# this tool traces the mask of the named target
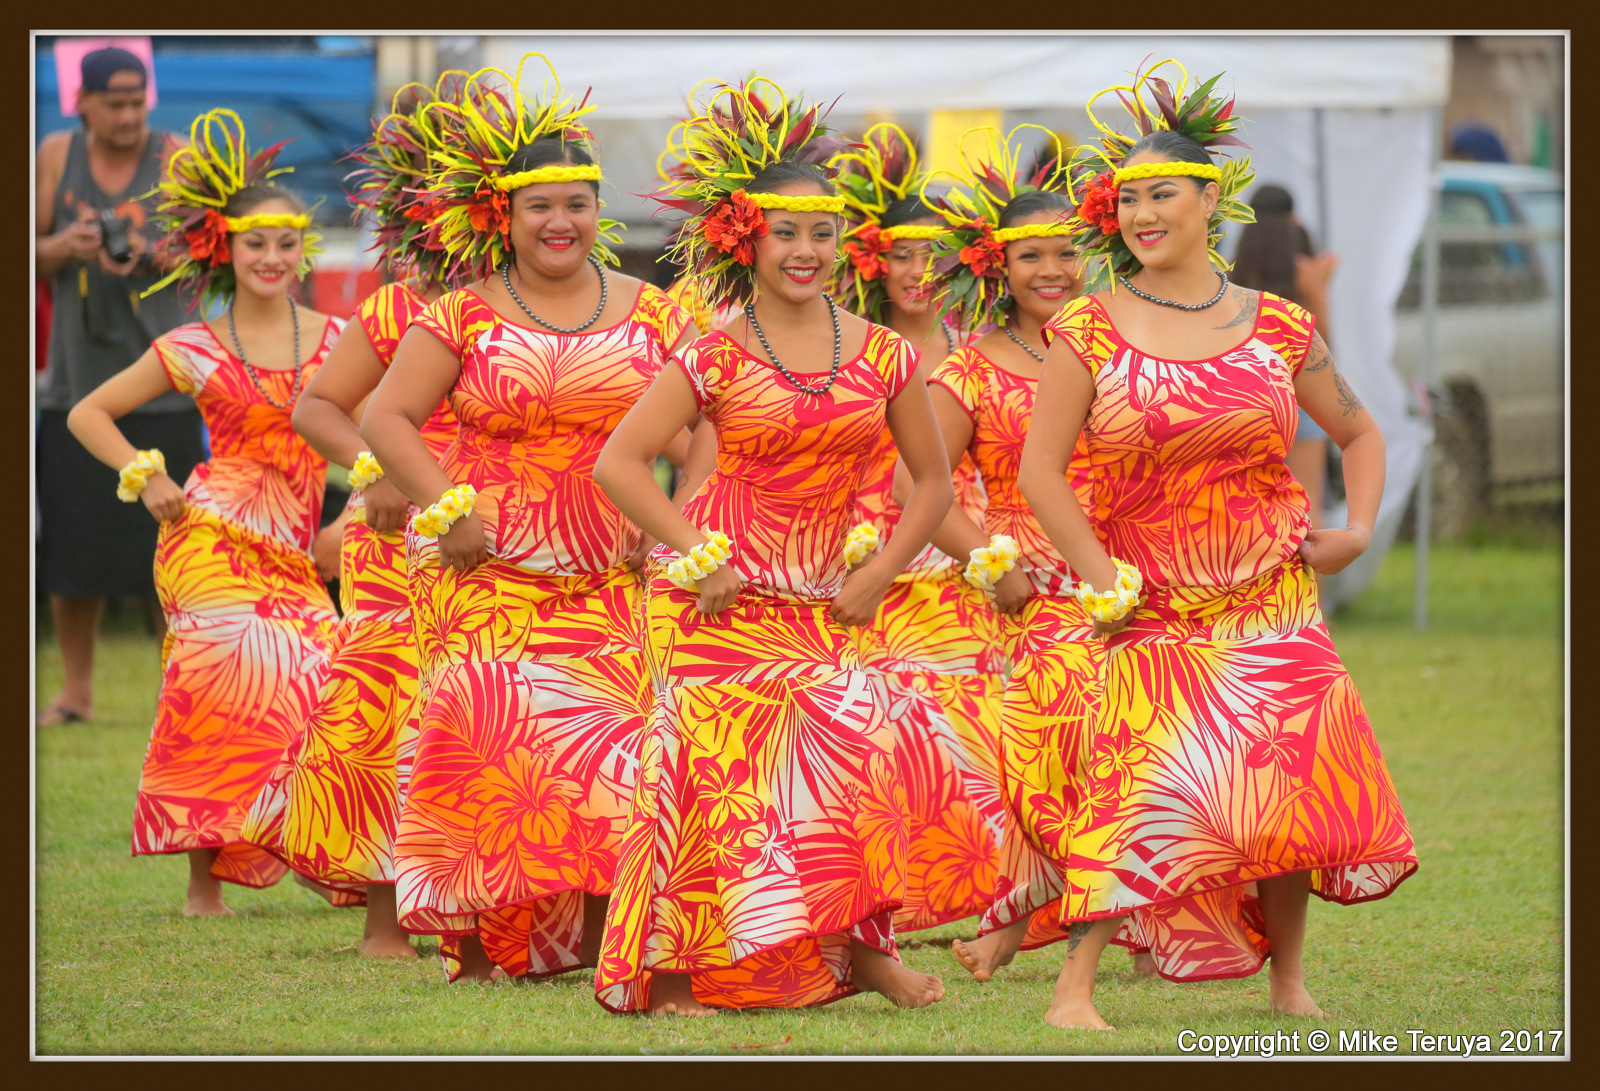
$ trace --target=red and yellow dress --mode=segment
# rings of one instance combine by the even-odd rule
[[[1084,429],[1093,472],[1089,511],[1105,549],[1142,570],[1147,595],[1128,626],[1109,640],[1102,715],[1078,756],[1084,775],[1063,798],[1070,835],[1066,920],[1077,921],[1131,914],[1116,942],[1151,950],[1161,975],[1175,981],[1252,975],[1269,954],[1254,882],[1309,870],[1313,894],[1342,905],[1383,897],[1417,869],[1415,850],[1401,806],[1357,692],[1320,617],[1315,579],[1297,553],[1309,525],[1307,497],[1285,464],[1298,420],[1294,383],[1311,341],[1313,318],[1297,305],[1263,292],[1253,333],[1235,350],[1201,361],[1150,357],[1122,339],[1097,299],[1074,300],[1045,329],[1046,337],[1062,336],[1093,375],[1097,392]]]
[[[309,553],[320,519],[327,464],[290,427],[291,408],[274,408],[256,388],[244,366],[202,322],[174,328],[153,345],[173,388],[194,398],[210,433],[211,458],[195,467],[184,488],[186,507],[181,517],[160,527],[154,577],[169,629],[162,647],[163,683],[137,796],[132,838],[134,855],[218,849],[211,876],[246,886],[269,887],[286,873],[283,863],[242,837],[247,812],[286,749],[299,738],[327,675],[338,617]],[[314,375],[344,324],[329,319],[302,368],[304,382]],[[288,402],[295,384],[293,371],[256,371],[262,386],[276,401]]]
[[[619,862],[596,983],[598,1001],[613,1012],[647,1008],[652,970],[691,974],[696,998],[714,1007],[805,1007],[852,995],[850,938],[895,955],[891,918],[905,897],[907,807],[891,730],[861,663],[857,635],[826,615],[846,576],[843,547],[860,481],[884,430],[886,406],[915,375],[916,351],[895,332],[873,325],[861,354],[846,363],[825,395],[807,394],[720,331],[703,336],[676,356],[718,438],[717,467],[683,510],[694,526],[726,532],[734,543],[731,564],[745,584],[735,605],[715,617],[701,614],[694,594],[676,588],[664,574],[673,551],[664,545],[652,554],[646,610],[648,649],[658,694]]]
[[[353,490],[341,548],[340,596],[343,617],[327,683],[299,744],[290,749],[255,802],[244,832],[245,838],[273,852],[296,871],[344,893],[338,900],[343,904],[361,904],[366,884],[394,882],[393,847],[400,807],[396,739],[412,709],[418,688],[418,660],[408,588],[404,531],[379,534],[367,527],[362,490]],[[358,307],[350,336],[365,336],[383,367],[388,367],[407,328],[426,305],[405,285],[396,283],[382,286]],[[447,402],[441,402],[420,430],[432,454],[438,459],[456,435],[457,423]]]
[[[400,924],[412,933],[444,935],[441,951],[450,978],[460,973],[459,937],[477,932],[493,962],[511,976],[541,976],[580,967],[584,894],[610,894],[652,696],[640,634],[640,579],[626,564],[641,536],[592,480],[593,465],[612,430],[652,381],[691,318],[658,289],[645,284],[627,318],[608,328],[565,335],[521,326],[500,316],[470,289],[447,293],[415,319],[412,326],[440,339],[462,363],[449,401],[461,426],[439,463],[451,481],[474,486],[490,559],[465,573],[438,567],[437,542],[408,532],[408,560],[426,696],[394,854]]]
[[[1039,380],[1010,372],[971,346],[958,349],[930,375],[929,382],[943,387],[971,418],[973,427],[967,452],[977,467],[988,496],[984,525],[990,535],[1005,534],[1017,541],[1019,569],[1027,575],[1033,588],[1019,616],[999,618],[1011,669],[1004,691],[1000,720],[1000,792],[1002,800],[998,879],[979,929],[982,935],[1029,917],[1023,949],[1039,947],[1067,936],[1060,915],[1068,847],[1061,798],[1075,773],[1071,760],[1076,740],[1091,727],[1098,703],[1103,655],[1101,644],[1092,638],[1092,621],[1073,595],[1075,581],[1068,565],[1051,543],[1017,486],[1020,465]],[[1081,501],[1088,498],[1088,464],[1081,443],[1068,468],[1068,479]]]
[[[894,583],[862,640],[862,657],[893,730],[910,812],[910,842],[905,899],[893,922],[896,934],[935,926],[983,912],[992,901],[997,874],[997,839],[1003,827],[1004,805],[999,792],[1000,716],[1005,666],[998,614],[962,576],[963,564],[928,545]],[[865,472],[854,520],[873,524],[886,544],[902,512],[891,496],[897,452],[887,428]],[[964,457],[952,477],[958,505],[981,525],[986,500],[972,459]]]

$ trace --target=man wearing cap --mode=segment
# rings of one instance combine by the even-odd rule
[[[147,257],[149,241],[141,230],[153,207],[134,199],[156,188],[163,134],[147,127],[146,66],[137,56],[121,48],[102,48],[83,56],[77,103],[81,128],[47,135],[37,155],[36,276],[51,282],[54,312],[49,335],[48,367],[37,389],[38,420],[36,474],[39,514],[38,570],[41,587],[50,594],[51,611],[63,654],[65,678],[60,695],[39,714],[41,725],[91,719],[93,712],[92,669],[95,643],[107,597],[154,600],[153,564],[157,525],[143,505],[119,502],[114,479],[67,432],[66,416],[80,398],[138,358],[155,338],[185,321],[187,302],[169,288],[143,300],[138,296],[161,276]],[[123,432],[141,449],[160,448],[173,479],[182,482],[203,455],[201,419],[191,400],[172,391],[122,419]],[[107,247],[123,250],[120,228],[126,226],[126,257],[116,261]],[[104,224],[106,211],[124,223]]]

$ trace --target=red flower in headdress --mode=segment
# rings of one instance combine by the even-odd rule
[[[474,195],[474,200],[468,207],[469,219],[474,229],[481,233],[493,230],[503,236],[509,234],[510,222],[509,195],[504,191],[486,185]]]
[[[207,209],[203,218],[185,233],[189,257],[195,261],[217,266],[231,261],[227,217],[215,209]]]
[[[1098,225],[1104,235],[1116,234],[1119,230],[1118,211],[1118,197],[1119,187],[1113,182],[1113,173],[1108,171],[1095,179],[1090,183],[1083,201],[1077,208],[1078,217],[1086,224]]]
[[[880,228],[875,223],[866,223],[856,230],[845,243],[844,251],[864,281],[873,281],[887,272],[887,263],[883,256],[893,247],[893,240],[884,236]]]
[[[704,219],[703,233],[708,243],[721,252],[731,254],[737,263],[748,266],[754,263],[754,240],[768,235],[770,228],[760,208],[741,189],[735,191]]]
[[[992,226],[985,221],[973,220],[963,226],[968,230],[977,229],[981,235],[972,245],[962,247],[959,253],[959,260],[970,268],[975,276],[982,277],[996,273],[1004,263],[1005,245],[994,239]]]
[[[436,206],[433,202],[425,200],[416,200],[407,205],[402,212],[403,216],[407,219],[415,222],[426,223],[430,221],[434,215]]]

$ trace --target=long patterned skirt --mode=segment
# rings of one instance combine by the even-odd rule
[[[895,736],[895,750],[905,785],[910,819],[906,894],[894,921],[895,934],[925,929],[983,912],[992,902],[996,880],[997,842],[1004,822],[1000,783],[1000,710],[1004,676],[998,617],[981,594],[953,572],[930,578],[901,577],[887,593],[873,625],[862,637],[862,657]]]
[[[341,893],[340,904],[362,904],[367,884],[394,882],[393,846],[399,811],[395,739],[417,693],[418,660],[407,583],[404,535],[399,531],[381,535],[368,528],[357,492],[342,540],[340,586],[343,621],[328,680],[299,743],[290,748],[254,804],[244,831],[245,838],[273,852],[293,870]]]
[[[1187,981],[1247,976],[1259,971],[1269,953],[1254,883],[1271,877],[1310,871],[1312,893],[1344,905],[1384,897],[1416,870],[1416,855],[1405,816],[1354,685],[1335,651],[1319,611],[1315,579],[1296,557],[1249,584],[1229,590],[1174,588],[1151,593],[1130,625],[1110,641],[1101,724],[1078,756],[1086,772],[1072,800],[1065,919],[1077,921],[1131,914],[1116,942],[1151,951],[1164,978]]]
[[[446,975],[460,974],[460,937],[477,933],[491,959],[511,976],[530,977],[566,972],[582,966],[583,894],[610,895],[650,705],[648,676],[639,636],[639,577],[622,566],[596,574],[559,575],[529,571],[494,559],[463,574],[438,568],[436,544],[409,542],[407,551],[426,690],[394,853],[400,925],[415,934],[439,934]]]
[[[712,618],[698,613],[693,595],[673,587],[654,562],[646,608],[651,667],[658,694],[619,864],[595,986],[599,1003],[616,1012],[647,1008],[652,971],[688,973],[700,1003],[727,1008],[814,1006],[852,995],[851,938],[896,957],[891,918],[903,901],[906,882],[907,810],[892,734],[861,665],[856,635],[827,618],[828,601],[791,601],[745,592],[733,607]]]
[[[285,864],[242,836],[248,810],[283,755],[312,714],[327,673],[338,617],[309,557],[190,504],[179,519],[160,527],[154,577],[169,629],[162,648],[163,684],[137,796],[132,837],[134,855],[174,853],[197,849],[219,849],[211,874],[217,879],[253,887],[271,886],[285,875]]]
[[[1104,643],[1093,638],[1093,622],[1076,599],[1036,594],[1028,599],[1019,617],[1001,619],[1013,669],[1004,691],[1001,725],[1003,828],[996,898],[984,914],[979,931],[980,936],[1028,917],[1022,949],[1034,949],[1067,937],[1062,915],[1068,845],[1068,806],[1075,778],[1081,774],[1076,759],[1100,712]]]

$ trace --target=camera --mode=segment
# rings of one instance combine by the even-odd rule
[[[117,216],[114,210],[106,209],[100,211],[99,219],[102,235],[102,245],[111,261],[118,264],[125,263],[132,255],[129,233],[132,219]]]

